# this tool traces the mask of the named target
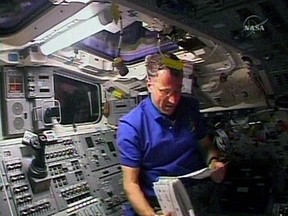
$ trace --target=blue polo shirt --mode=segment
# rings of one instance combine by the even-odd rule
[[[198,103],[196,99],[192,98],[181,97],[180,101],[176,109],[176,114],[173,120],[161,113],[154,105],[150,97],[148,97],[129,113],[120,119],[117,135],[117,140],[120,153],[121,164],[129,167],[140,168],[140,181],[142,189],[147,196],[155,196],[153,188],[153,182],[157,181],[159,176],[171,176],[182,175],[205,167],[204,161],[201,155],[197,140],[204,138],[206,132],[199,109]]]

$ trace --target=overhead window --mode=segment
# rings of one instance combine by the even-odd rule
[[[29,23],[45,10],[53,6],[52,1],[48,0],[27,0],[23,1],[7,0],[1,0],[0,7],[0,34],[3,35],[7,35],[13,33],[14,33],[19,30],[25,26]]]

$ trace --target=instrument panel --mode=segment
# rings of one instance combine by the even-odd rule
[[[37,178],[29,176],[29,170],[35,154],[35,149],[21,143],[16,143],[0,149],[1,169],[0,194],[1,199],[0,210],[0,215],[16,215],[23,216],[34,215],[41,216],[56,215],[60,216],[65,215],[122,215],[122,204],[126,202],[122,184],[122,178],[117,149],[115,146],[115,131],[111,129],[102,129],[96,132],[66,137],[59,137],[47,143],[45,147],[45,158],[48,175],[45,177]]]

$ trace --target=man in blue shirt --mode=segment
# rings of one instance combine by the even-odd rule
[[[174,55],[165,56],[156,54],[147,58],[148,86],[150,96],[144,100],[134,109],[120,120],[118,129],[117,140],[120,152],[121,162],[123,174],[123,186],[128,199],[131,205],[131,210],[127,209],[126,216],[134,216],[138,215],[149,216],[155,216],[155,194],[153,188],[153,182],[157,181],[159,176],[174,176],[186,174],[190,172],[198,170],[207,166],[214,169],[223,170],[223,172],[216,172],[212,178],[216,181],[220,181],[224,178],[224,164],[218,161],[219,154],[218,150],[214,147],[207,136],[203,121],[200,114],[198,103],[195,99],[181,96],[182,83],[183,79],[183,71],[173,68],[173,61],[177,60]]]

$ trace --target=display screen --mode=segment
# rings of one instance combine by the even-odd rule
[[[94,147],[94,144],[91,137],[87,137],[85,138],[88,148],[90,148]]]
[[[114,145],[113,142],[109,142],[107,143],[110,151],[112,152],[116,150]]]

